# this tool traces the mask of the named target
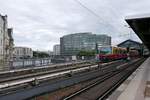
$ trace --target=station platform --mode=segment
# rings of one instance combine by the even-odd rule
[[[150,100],[150,57],[148,58],[147,58],[141,66],[129,77],[108,97],[107,100]]]

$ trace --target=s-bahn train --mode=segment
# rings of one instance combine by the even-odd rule
[[[119,47],[107,46],[102,46],[104,47],[100,47],[99,50],[99,60],[104,62],[105,61],[110,61],[122,59],[127,59],[128,55],[127,57],[127,50],[128,49]]]
[[[104,47],[100,47],[99,50],[99,56],[98,54],[99,59],[101,62],[105,62],[110,61],[124,59],[125,61],[128,57],[133,58],[139,57],[139,52],[137,50],[133,50],[131,49],[127,50],[127,48],[118,47],[108,46],[102,46]]]

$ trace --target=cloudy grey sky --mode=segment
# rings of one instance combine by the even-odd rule
[[[35,50],[52,50],[53,45],[55,44],[59,44],[59,38],[64,35],[67,34],[79,32],[92,32],[96,34],[107,34],[111,36],[112,36],[113,42],[112,40],[114,46],[115,45],[120,42],[130,37],[128,35],[124,35],[120,36],[122,34],[126,34],[130,32],[129,28],[123,26],[127,24],[124,20],[125,16],[144,13],[149,13],[150,5],[150,1],[148,0],[79,0],[83,4],[90,9],[96,13],[99,17],[96,16],[80,5],[74,0],[0,0],[0,13],[4,15],[5,14],[9,15],[8,16],[8,21],[9,27],[13,27],[14,29],[14,33],[15,45],[18,46],[26,46],[31,47]],[[139,41],[139,40],[132,31],[132,39]]]

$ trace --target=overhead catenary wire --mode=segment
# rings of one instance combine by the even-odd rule
[[[99,19],[101,20],[98,20],[98,23],[104,25],[105,25],[104,31],[107,32],[109,32],[109,27],[108,29],[109,26],[113,27],[113,25],[112,25],[106,21],[105,22],[101,16],[100,16],[94,11],[88,7],[79,0],[73,0],[77,3],[82,7],[92,14]],[[131,37],[131,33],[128,34],[128,36],[130,34],[130,39]],[[116,12],[120,14],[122,13]],[[127,35],[127,34],[123,34],[123,35]],[[121,36],[120,34],[119,37]],[[115,29],[116,29],[116,28],[115,27]]]
[[[73,0],[76,2],[81,6],[87,10],[91,13],[98,18],[102,18],[92,10],[83,4],[78,0]]]
[[[105,23],[102,23],[100,20],[101,20],[104,18],[102,18],[96,13],[91,9],[89,8],[78,0],[73,0],[80,5],[80,6],[84,8],[89,12],[99,19],[100,19],[99,21],[98,19],[98,23],[103,24],[103,25],[107,22],[102,21]],[[106,30],[105,30],[106,32],[108,31]],[[108,22],[107,24],[109,24]]]

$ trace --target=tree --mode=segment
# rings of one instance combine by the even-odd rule
[[[46,52],[41,52],[33,51],[33,57],[38,58],[36,57],[40,58],[44,58],[49,57],[49,54],[45,53]]]
[[[93,50],[91,51],[80,51],[77,55],[81,57],[81,56],[85,56],[90,57],[91,56],[95,56],[96,52]]]

